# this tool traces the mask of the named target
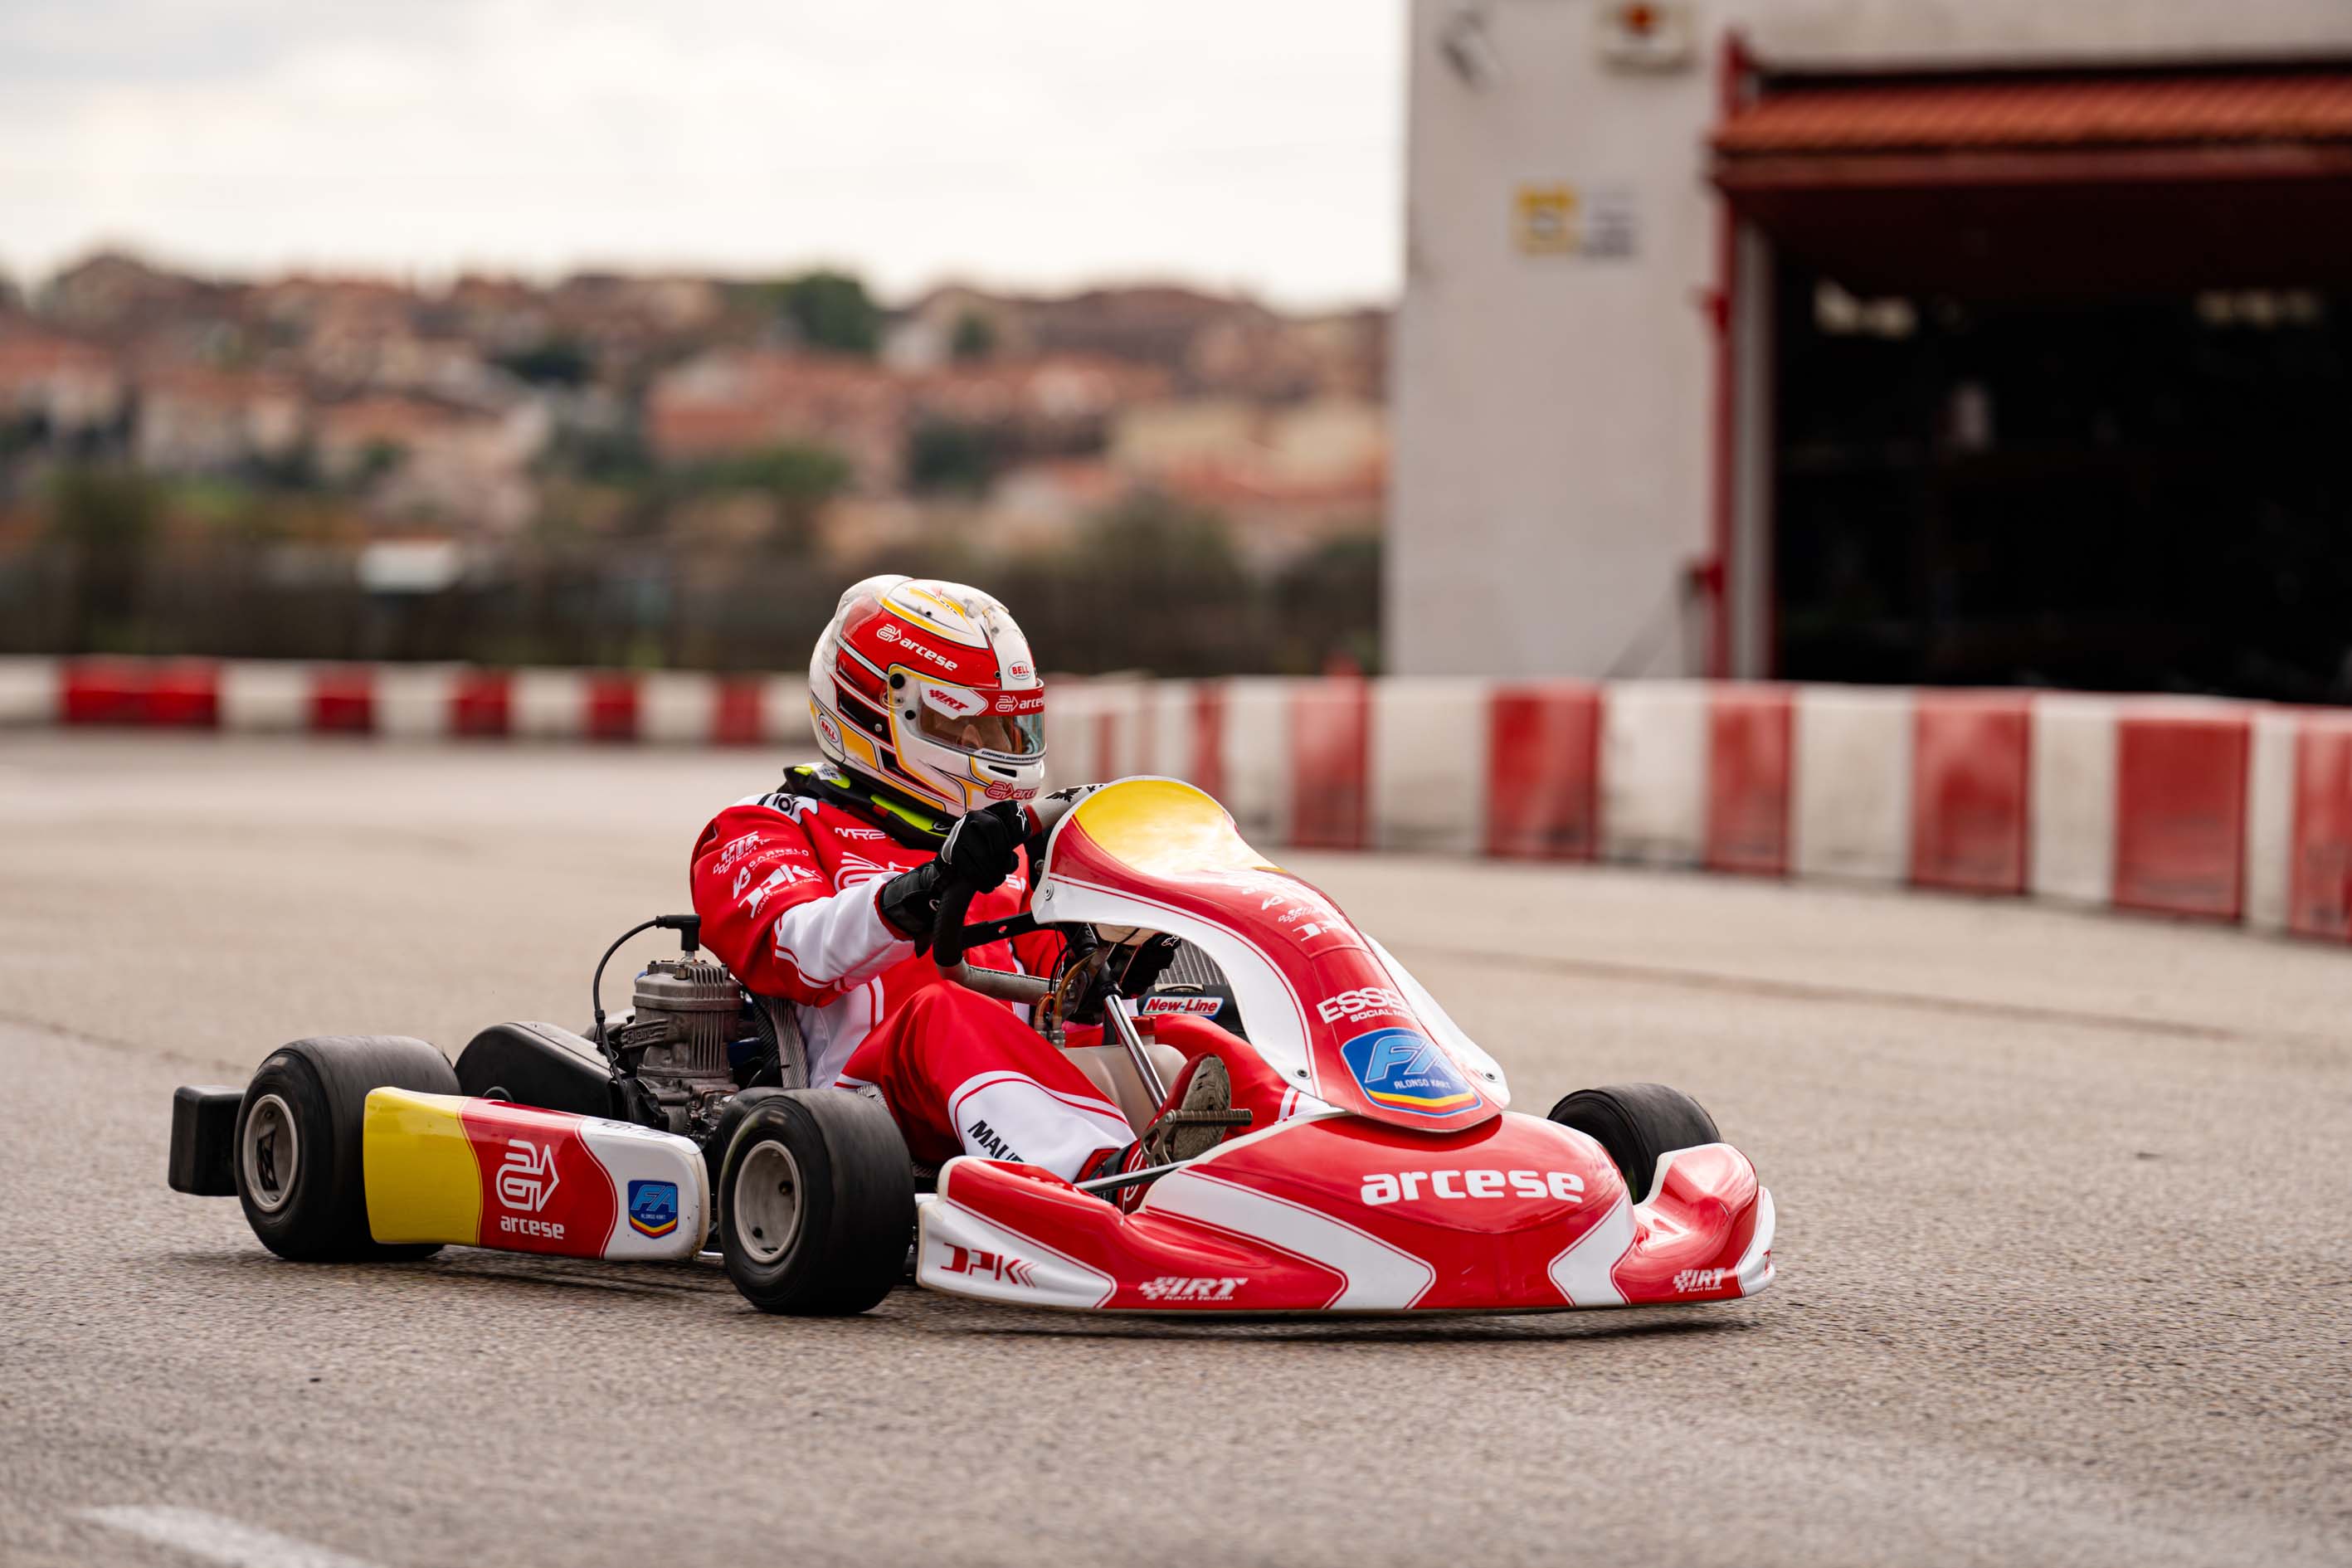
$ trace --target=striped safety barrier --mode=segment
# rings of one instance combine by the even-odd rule
[[[1739,875],[1832,879],[1985,895],[2032,896],[2352,941],[2352,711],[2200,699],[1748,683],[1237,679],[1207,681],[1113,679],[1054,682],[1051,761],[1061,783],[1149,773],[1188,778],[1226,803],[1248,836],[1270,844],[1696,868]],[[443,739],[512,738],[689,745],[807,746],[810,734],[802,678],[190,660],[0,659],[0,725],[107,725]]]

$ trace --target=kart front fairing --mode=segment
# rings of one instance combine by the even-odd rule
[[[1773,1205],[1744,1154],[1719,1142],[1662,1153],[1638,1204],[1606,1150],[1584,1131],[1508,1110],[1504,1075],[1400,964],[1311,887],[1249,849],[1213,799],[1176,781],[1137,778],[1105,786],[1084,798],[1055,826],[1032,909],[1039,921],[1138,927],[1176,935],[1202,949],[1224,973],[1256,1051],[1298,1094],[1278,1122],[1228,1141],[1151,1183],[1132,1212],[1034,1166],[965,1156],[946,1163],[934,1193],[918,1199],[917,1280],[927,1289],[996,1301],[1090,1310],[1204,1313],[1524,1311],[1727,1300],[1755,1293],[1772,1279]]]
[[[1378,1121],[1430,1133],[1465,1131],[1497,1116],[1509,1102],[1508,1088],[1496,1062],[1469,1038],[1402,963],[1358,929],[1318,889],[1267,861],[1239,837],[1229,816],[1212,797],[1187,784],[1140,777],[1105,786],[1082,800],[1053,830],[1032,908],[1037,921],[1151,929],[1181,938],[1204,952],[1224,973],[1258,1055],[1304,1097]]]

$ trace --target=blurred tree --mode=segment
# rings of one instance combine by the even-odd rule
[[[1252,667],[1248,646],[1255,620],[1256,587],[1234,548],[1228,524],[1221,514],[1183,505],[1159,494],[1145,492],[1090,519],[1074,549],[1024,558],[1012,576],[1020,586],[1000,591],[1023,616],[1045,666],[1086,670],[1147,668],[1175,676],[1216,673]]]
[[[538,384],[577,386],[590,380],[594,366],[584,345],[570,338],[549,338],[528,349],[497,356],[494,363],[523,381]]]
[[[786,443],[739,456],[717,459],[687,471],[685,478],[687,492],[730,489],[763,491],[777,502],[782,527],[775,543],[788,552],[804,551],[822,507],[848,487],[854,473],[848,459],[834,448],[813,443]]]
[[[153,482],[136,473],[120,468],[73,467],[58,473],[52,490],[51,531],[71,562],[72,600],[66,625],[67,651],[139,651],[140,637],[135,617],[142,567],[161,520],[161,495]]]
[[[322,479],[314,447],[307,441],[272,456],[253,456],[242,467],[244,475],[257,484],[272,489],[307,491],[322,488]]]
[[[1375,524],[1367,523],[1364,531],[1334,537],[1284,568],[1272,585],[1268,650],[1276,667],[1287,672],[1314,673],[1329,668],[1337,660],[1367,674],[1380,671],[1379,607],[1381,601],[1381,540]]]
[[[869,358],[877,350],[880,339],[881,313],[857,276],[820,269],[770,286],[768,292],[781,313],[792,321],[803,342],[814,348]]]
[[[994,322],[987,316],[976,310],[966,310],[959,316],[952,332],[950,350],[952,359],[959,363],[978,363],[992,358],[996,349],[997,333]]]
[[[940,420],[927,420],[916,425],[909,434],[906,468],[908,487],[919,493],[951,492],[975,497],[983,494],[1002,462],[1002,444],[996,433],[987,426]]]
[[[406,457],[406,448],[403,444],[377,438],[369,442],[363,449],[359,462],[350,477],[352,489],[363,489],[397,468]]]
[[[613,431],[571,428],[561,429],[539,461],[541,470],[551,473],[570,472],[587,481],[617,485],[639,485],[654,478],[655,467],[638,427],[635,424]]]

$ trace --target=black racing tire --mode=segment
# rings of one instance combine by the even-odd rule
[[[1563,1097],[1549,1112],[1549,1121],[1586,1133],[1600,1142],[1622,1176],[1633,1203],[1645,1200],[1660,1153],[1722,1141],[1715,1121],[1699,1102],[1685,1092],[1654,1083],[1633,1083],[1579,1090]]]
[[[233,1154],[238,1196],[248,1224],[264,1245],[282,1258],[298,1261],[406,1261],[430,1257],[439,1244],[379,1245],[369,1231],[362,1156],[362,1127],[366,1094],[379,1086],[454,1096],[461,1092],[448,1059],[425,1041],[402,1037],[320,1037],[294,1041],[271,1053],[251,1080],[239,1105]]]
[[[902,1278],[915,1220],[912,1171],[903,1137],[883,1105],[864,1096],[837,1089],[775,1090],[755,1100],[737,1121],[720,1158],[721,1248],[728,1275],[744,1298],[764,1312],[799,1315],[846,1315],[865,1311],[881,1301]]]
[[[702,1150],[709,1179],[710,1223],[709,1244],[716,1247],[722,1233],[725,1189],[721,1182],[723,1155],[744,1120],[761,1101],[785,1092],[778,1088],[761,1087],[741,1090],[728,1101]]]

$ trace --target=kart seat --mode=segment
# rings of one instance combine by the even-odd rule
[[[1159,1108],[1123,1047],[1114,1044],[1066,1047],[1065,1054],[1125,1116],[1139,1136],[1147,1130]],[[1144,1047],[1163,1084],[1172,1084],[1186,1061],[1184,1054],[1166,1045],[1147,1041]]]

